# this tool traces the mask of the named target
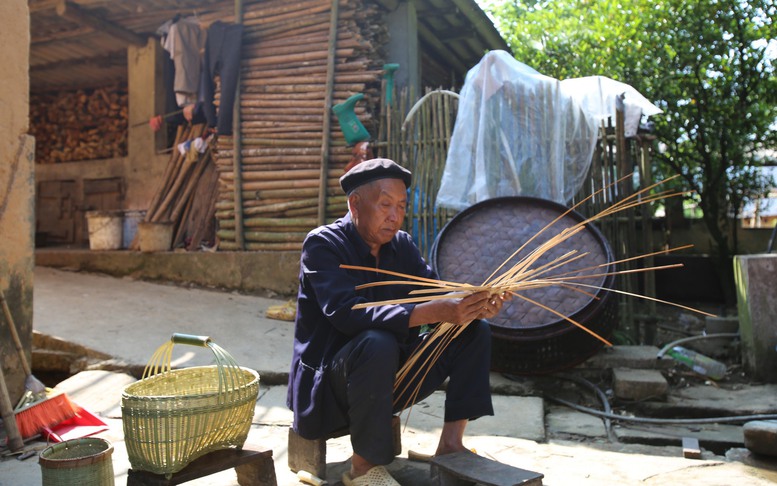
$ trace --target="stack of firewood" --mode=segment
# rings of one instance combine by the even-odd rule
[[[337,179],[352,156],[333,113],[324,114],[327,80],[327,65],[331,0],[307,0],[291,3],[281,0],[270,0],[246,5],[244,17],[243,58],[241,76],[241,187],[244,248],[250,250],[298,250],[307,232],[318,225],[320,183],[324,137],[329,137],[326,214],[328,220],[342,216],[348,208]],[[358,0],[342,0],[339,5],[334,82],[332,92],[332,105],[340,103],[356,93],[363,93],[366,97],[355,106],[355,113],[373,137],[377,135],[377,119],[371,115],[379,102],[384,57],[382,51],[389,38],[384,20],[375,6]],[[217,211],[219,250],[239,249],[236,241],[234,152],[232,137],[219,136],[216,160],[220,183]],[[324,134],[325,115],[329,117],[330,130]]]
[[[128,100],[127,90],[125,86],[106,87],[32,94],[30,98],[30,115],[31,131],[36,139],[36,163],[55,163],[127,156]]]
[[[199,249],[202,245],[211,246],[215,243],[215,205],[218,192],[218,177],[212,157],[212,149],[209,145],[204,152],[188,151],[182,154],[177,145],[187,141],[191,142],[207,133],[204,125],[182,126],[178,127],[174,148],[162,179],[148,207],[144,221],[149,222],[168,222],[173,224],[173,248]],[[138,241],[133,241],[131,248],[138,249]]]

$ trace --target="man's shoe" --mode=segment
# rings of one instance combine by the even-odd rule
[[[349,472],[343,473],[342,480],[345,486],[401,486],[390,474],[383,466],[375,466],[369,470],[366,474],[353,479],[350,476]]]

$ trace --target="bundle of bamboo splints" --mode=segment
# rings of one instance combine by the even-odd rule
[[[196,250],[203,243],[212,245],[215,235],[214,218],[218,179],[213,162],[210,146],[202,153],[189,152],[183,155],[177,148],[179,144],[206,135],[206,126],[199,124],[178,127],[171,155],[160,183],[147,209],[144,221],[158,223],[173,223],[173,248],[185,245],[188,250]],[[139,248],[139,240],[137,236],[130,246],[133,250]]]
[[[326,191],[325,208],[327,219],[341,216],[347,210],[346,199],[339,188],[338,179],[352,154],[330,109],[326,114],[328,59],[332,45],[335,67],[332,82],[331,105],[340,103],[356,93],[364,93],[365,97],[355,108],[355,113],[371,134],[375,132],[376,122],[370,115],[369,103],[380,98],[383,59],[381,53],[388,40],[387,28],[376,6],[357,0],[342,0],[338,3],[336,39],[329,39],[332,0],[307,0],[291,3],[280,0],[244,4],[242,66],[240,77],[240,192],[244,242],[246,250],[299,250],[308,231],[319,224],[319,191]],[[236,230],[236,197],[233,136],[219,136],[216,157],[220,186],[216,215],[220,250],[238,250]],[[322,185],[321,167],[327,167],[326,174]]]
[[[492,296],[508,294],[542,308],[569,322],[607,345],[612,345],[608,340],[592,331],[582,324],[540,302],[528,298],[521,293],[526,290],[554,286],[561,286],[596,297],[594,293],[603,288],[598,286],[584,283],[585,279],[597,279],[604,276],[681,267],[682,263],[622,271],[609,270],[619,264],[663,253],[688,249],[691,245],[668,249],[564,273],[564,266],[585,257],[585,253],[573,250],[540,265],[535,264],[552,249],[585,230],[586,225],[619,212],[668,198],[682,196],[682,192],[665,191],[650,194],[656,187],[678,176],[673,177],[644,188],[606,208],[597,214],[559,232],[535,248],[507,269],[508,264],[541,234],[552,230],[552,226],[589,199],[615,185],[631,178],[631,173],[594,193],[578,203],[549,223],[524,243],[512,254],[480,285],[431,279],[372,268],[344,265],[340,268],[382,273],[404,279],[378,281],[357,286],[355,290],[384,285],[407,285],[425,287],[410,292],[410,297],[384,301],[357,304],[353,309],[360,309],[383,305],[425,302],[486,291]],[[436,326],[422,346],[410,357],[397,374],[395,384],[395,396],[403,396],[409,391],[410,402],[403,404],[403,408],[415,401],[422,379],[447,346],[470,324],[460,325],[443,322]],[[663,300],[610,288],[609,291],[671,305],[709,316],[706,312]],[[410,390],[411,383],[415,384],[415,388]]]

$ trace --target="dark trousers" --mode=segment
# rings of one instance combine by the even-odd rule
[[[233,128],[233,117],[235,96],[240,72],[242,32],[243,28],[241,24],[227,24],[217,20],[209,27],[205,50],[199,97],[203,102],[203,111],[209,127],[216,127],[219,134],[224,135],[232,134]],[[218,113],[213,102],[215,94],[215,75],[220,75],[221,90]]]
[[[448,346],[427,373],[409,373],[408,383],[401,383],[397,388],[397,397],[393,392],[396,373],[411,351],[421,343],[423,336],[407,350],[398,344],[394,335],[385,331],[371,330],[360,334],[338,352],[329,370],[329,381],[339,406],[347,411],[351,441],[354,452],[373,464],[382,465],[389,464],[393,459],[391,419],[393,414],[410,405],[408,401],[420,382],[416,402],[428,397],[448,378],[445,405],[445,421],[450,422],[465,419],[471,420],[486,415],[493,415],[489,380],[491,337],[488,324],[474,320],[461,335]]]

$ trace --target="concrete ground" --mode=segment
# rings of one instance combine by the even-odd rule
[[[38,267],[35,272],[34,331],[43,335],[94,350],[98,364],[57,384],[72,400],[101,417],[110,427],[96,436],[109,440],[115,448],[111,458],[117,484],[125,484],[129,466],[121,420],[120,397],[125,386],[134,380],[155,349],[176,332],[207,335],[234,355],[238,363],[260,372],[261,386],[248,442],[272,449],[278,485],[302,485],[287,466],[287,435],[292,416],[285,405],[285,385],[292,340],[292,323],[266,318],[266,308],[284,301],[230,292],[213,291]],[[601,419],[555,402],[550,397],[559,396],[599,408],[588,394],[561,380],[509,378],[492,374],[496,415],[471,422],[465,442],[482,456],[543,474],[543,485],[646,485],[655,484],[757,485],[777,484],[777,459],[753,456],[743,447],[741,424],[681,425],[656,425],[617,421],[609,432]],[[647,401],[635,409],[620,403],[617,412],[630,415],[650,412],[662,416],[713,416],[777,412],[777,385],[717,385],[688,377],[684,387],[672,390],[664,400]],[[441,423],[444,394],[438,392],[403,415],[402,453],[389,468],[403,486],[430,485],[428,464],[408,460],[408,451],[433,453]],[[36,457],[20,460],[0,448],[0,486],[23,486],[41,484],[42,474]],[[327,482],[337,485],[351,451],[347,436],[327,442]],[[176,366],[193,366],[211,363],[207,350],[177,345],[173,357]],[[599,375],[631,350],[615,349],[592,358],[587,368],[599,368]],[[230,486],[238,483],[232,469],[186,484]],[[681,444],[682,437],[696,437],[702,445],[702,459],[684,459]],[[27,443],[26,450],[42,451],[47,443],[34,440]]]

